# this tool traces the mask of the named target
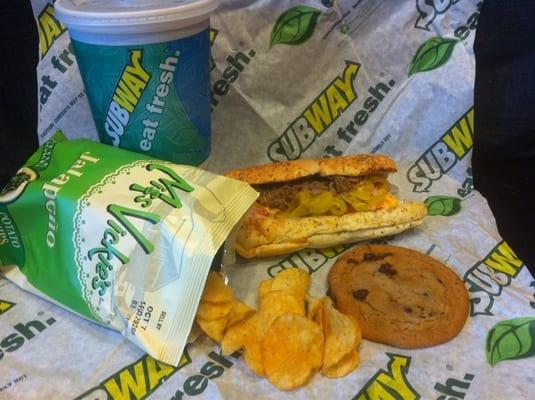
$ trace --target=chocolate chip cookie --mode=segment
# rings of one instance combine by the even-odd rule
[[[359,322],[364,339],[404,348],[418,348],[436,345],[449,341],[459,333],[467,320],[469,308],[469,296],[462,280],[450,269],[435,259],[413,250],[401,247],[381,245],[358,246],[345,254],[336,261],[329,273],[328,279],[330,295],[342,312],[352,316]]]

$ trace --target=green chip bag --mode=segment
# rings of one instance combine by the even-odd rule
[[[142,155],[87,140],[67,141],[59,131],[33,155],[0,193],[0,269],[6,277],[22,288],[62,306],[84,317],[116,330],[160,361],[177,366],[185,345],[212,260],[230,232],[257,197],[257,193],[247,184],[195,168],[147,158]]]

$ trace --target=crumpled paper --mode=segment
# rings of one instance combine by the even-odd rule
[[[307,0],[293,1],[241,1],[224,1],[211,20],[212,58],[212,153],[202,167],[215,172],[272,161],[368,152],[387,154],[396,160],[400,171],[390,178],[402,198],[426,201],[430,215],[416,230],[375,241],[404,246],[429,254],[453,268],[465,282],[471,297],[470,317],[460,335],[444,345],[412,351],[363,341],[359,368],[345,378],[331,380],[316,374],[306,387],[289,393],[279,391],[250,371],[239,354],[222,358],[217,345],[204,336],[188,348],[178,369],[155,362],[117,334],[83,320],[20,290],[6,280],[0,280],[0,398],[158,399],[221,398],[446,399],[528,399],[534,391],[533,358],[524,358],[535,342],[534,330],[513,327],[502,339],[507,346],[494,339],[488,349],[494,368],[487,360],[487,333],[500,321],[535,315],[535,280],[501,237],[486,201],[473,187],[470,165],[473,133],[473,90],[475,62],[472,46],[481,2],[476,0],[450,1]],[[59,127],[73,137],[97,138],[74,57],[70,54],[68,34],[54,18],[53,5],[43,0],[31,0],[41,37],[41,60],[38,68],[40,113],[38,134],[41,143]],[[297,267],[311,272],[313,296],[326,293],[326,274],[337,257],[351,245],[318,250],[307,250],[281,257],[249,261],[240,259],[225,268],[237,297],[255,307],[258,283],[284,268]]]

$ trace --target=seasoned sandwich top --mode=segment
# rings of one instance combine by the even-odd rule
[[[397,170],[396,166],[393,160],[386,156],[382,155],[378,155],[361,154],[334,158],[316,159],[303,159],[292,161],[281,162],[228,171],[225,176],[243,181],[252,184],[264,184],[290,181],[313,175],[328,176],[339,175],[356,177],[374,174],[386,174],[394,172]]]

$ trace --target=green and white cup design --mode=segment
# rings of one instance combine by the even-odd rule
[[[189,1],[154,1],[142,2],[140,6],[119,2],[120,6],[110,10],[109,2],[105,5],[89,3],[85,1],[60,0],[56,6],[57,12],[69,29],[78,63],[101,142],[181,164],[199,165],[208,157],[210,150],[210,128],[209,13],[218,5],[214,0]]]

